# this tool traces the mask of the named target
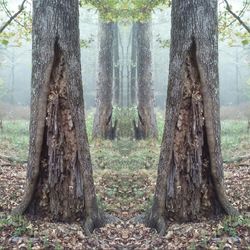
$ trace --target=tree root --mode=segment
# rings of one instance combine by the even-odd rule
[[[219,201],[220,202],[222,207],[226,213],[227,215],[234,216],[239,216],[240,214],[238,210],[234,207],[233,206],[228,199],[226,195],[224,185],[218,181],[216,182],[215,180],[215,185],[216,191]]]
[[[166,233],[167,229],[167,225],[166,220],[163,216],[160,215],[156,217],[149,216],[146,220],[146,226],[148,226],[152,228],[155,228],[159,234],[160,236],[164,236]]]
[[[123,221],[119,218],[115,216],[111,215],[107,213],[104,213],[104,222],[105,226],[107,224],[113,224],[118,223]]]
[[[146,214],[144,213],[145,214],[141,214],[134,217],[129,220],[130,223],[141,224],[146,224]]]
[[[168,227],[167,224],[166,219],[162,216],[156,213],[153,215],[151,211],[150,213],[146,214],[147,213],[141,214],[129,220],[130,222],[138,224],[144,224],[148,227],[156,229],[160,236],[164,236],[166,234],[167,228]],[[158,216],[155,216],[156,215]]]
[[[86,235],[89,236],[91,235],[96,228],[104,227],[107,224],[112,224],[121,222],[122,220],[117,217],[114,216],[106,213],[102,213],[100,214],[87,216],[85,219],[84,224],[83,222],[82,226]]]

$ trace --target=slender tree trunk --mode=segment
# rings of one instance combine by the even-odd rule
[[[132,38],[131,61],[131,67],[130,71],[131,75],[130,80],[131,81],[130,86],[130,91],[131,105],[133,105],[133,107],[136,103],[136,93],[137,73],[137,23],[133,23],[132,30]]]
[[[115,23],[114,26],[114,40],[113,44],[114,54],[113,53],[114,67],[114,104],[118,106],[120,105],[120,66],[119,49],[119,30],[118,32],[119,26],[118,28],[118,23]]]
[[[175,0],[172,3],[172,23],[169,80],[165,127],[159,162],[157,184],[152,208],[147,218],[147,224],[164,234],[168,220],[174,220],[179,222],[196,220],[203,216],[207,217],[222,213],[233,215],[238,213],[227,200],[223,183],[223,168],[220,144],[219,90],[218,75],[218,45],[217,0],[206,0],[202,1],[196,0],[189,1]]]
[[[127,98],[127,107],[130,107],[131,106],[130,93],[130,68],[128,64],[127,65],[127,96],[126,94]]]
[[[130,73],[131,68],[130,55],[130,50],[132,43],[132,30],[131,28],[128,40],[127,48],[126,53],[126,67],[127,75],[126,73],[127,83],[127,91],[126,95],[127,99],[127,107],[130,107],[131,105],[131,87],[130,89],[131,85],[131,81],[130,76],[131,78],[131,71]]]
[[[96,138],[113,139],[114,135],[115,127],[112,127],[112,97],[113,97],[112,93],[113,71],[113,55],[112,51],[113,45],[113,23],[111,22],[107,23],[102,21],[100,23],[99,37],[100,35],[99,66],[99,71],[97,87],[96,111],[94,119],[93,132],[93,137]]]
[[[124,66],[125,56],[124,47],[120,31],[119,30],[118,34],[120,50],[121,50],[121,56],[120,73],[120,107],[123,107],[124,105]]]
[[[21,204],[12,213],[21,214],[27,212],[36,216],[48,216],[54,220],[67,222],[74,221],[78,218],[82,219],[87,233],[91,232],[96,227],[103,225],[104,218],[98,209],[92,173],[92,168],[87,136],[86,132],[80,60],[79,27],[79,5],[78,0],[67,1],[63,0],[52,1],[46,0],[34,0],[33,4],[32,61],[32,87],[30,133],[30,141],[27,176],[27,188]]]
[[[138,26],[137,33],[137,37],[138,43],[137,50],[138,70],[137,68],[138,88],[138,125],[135,131],[135,137],[138,139],[153,138],[157,138],[157,129],[156,116],[154,110],[154,95],[153,91],[152,70],[152,60],[150,39],[151,37],[151,22],[147,22],[143,23],[138,21],[137,28]]]

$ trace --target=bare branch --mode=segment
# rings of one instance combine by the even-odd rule
[[[226,10],[237,20],[238,20],[239,23],[246,29],[249,34],[250,32],[250,27],[242,20],[240,16],[233,12],[227,0],[224,0],[224,1],[226,4]]]
[[[11,18],[12,14],[11,13],[7,7],[7,4],[5,0],[2,0],[2,4],[0,5],[2,5],[5,12],[8,17]],[[23,27],[25,26],[18,21],[19,20],[13,19],[14,23],[15,22],[19,25]]]
[[[238,17],[239,17],[243,16],[248,7],[249,4],[248,1],[245,1],[244,5],[242,9],[238,15]],[[226,27],[230,27],[233,23],[237,21],[237,20],[235,17],[234,20],[229,23]]]
[[[7,26],[10,25],[11,22],[24,10],[24,5],[26,1],[27,0],[23,0],[23,1],[20,6],[18,11],[14,14],[11,16],[10,17],[8,21],[4,24],[1,26],[0,30],[0,34],[4,31]]]

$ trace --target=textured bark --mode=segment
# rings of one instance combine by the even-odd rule
[[[130,91],[131,105],[133,105],[133,107],[136,103],[136,91],[137,75],[136,77],[137,69],[137,24],[135,23],[133,23],[132,32],[132,38],[131,61],[131,70],[130,74],[131,74],[130,80],[131,82]]]
[[[32,60],[32,88],[29,155],[28,161],[27,182],[26,192],[21,203],[12,213],[17,214],[22,214],[26,212],[36,216],[47,216],[54,220],[70,222],[79,218],[83,220],[86,232],[91,232],[94,228],[103,225],[104,217],[98,208],[96,199],[88,141],[86,131],[81,74],[79,34],[79,15],[78,8],[79,4],[77,0],[68,1],[60,0],[56,1],[42,0],[34,0],[33,5]]]
[[[238,213],[227,200],[223,184],[223,168],[220,144],[219,90],[218,61],[217,0],[211,0],[200,1],[196,0],[188,1],[176,0],[172,2],[172,21],[169,82],[165,126],[158,169],[158,175],[153,205],[146,219],[148,225],[157,229],[160,233],[164,234],[168,220],[182,221],[193,221],[203,216],[208,217],[223,213],[234,215]]]
[[[94,119],[93,132],[93,137],[96,138],[113,139],[115,132],[115,127],[112,127],[112,97],[113,97],[112,93],[113,71],[113,55],[112,51],[113,45],[113,23],[111,22],[107,23],[102,21],[100,23],[99,37],[100,41],[99,60],[99,71],[97,87],[96,110]]]
[[[149,22],[141,23],[143,22],[137,22],[137,37],[138,41],[137,46],[137,62],[138,93],[138,125],[137,125],[139,133],[135,135],[136,139],[143,139],[151,137],[156,139],[157,135],[157,129],[156,118],[154,110],[154,95],[153,91],[152,70],[152,60],[150,39],[151,35],[151,23]]]
[[[118,106],[120,105],[120,67],[119,48],[119,32],[118,23],[116,23],[113,25],[114,33],[113,48],[114,72],[114,104]]]

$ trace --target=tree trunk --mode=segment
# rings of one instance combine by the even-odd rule
[[[218,61],[217,0],[206,0],[202,1],[196,0],[190,1],[174,0],[172,4],[172,23],[169,80],[165,127],[158,169],[158,175],[153,205],[147,218],[147,224],[157,229],[160,233],[164,234],[168,220],[174,220],[180,222],[193,221],[204,216],[208,217],[222,213],[233,215],[238,213],[227,200],[223,183],[223,168],[220,144],[219,90]]]
[[[151,22],[147,22],[143,23],[138,21],[137,28],[137,42],[138,40],[137,49],[137,56],[138,64],[137,62],[138,67],[137,71],[138,85],[138,120],[137,133],[135,129],[135,135],[136,139],[157,138],[157,127],[156,118],[154,110],[154,95],[153,91],[152,70],[152,60],[150,39],[151,37]]]
[[[47,216],[54,220],[67,222],[74,221],[78,218],[82,219],[87,233],[91,232],[96,227],[103,225],[104,219],[102,214],[98,209],[92,173],[92,168],[85,123],[80,57],[79,30],[79,5],[78,0],[67,1],[61,0],[54,1],[42,0],[33,0],[33,26],[32,39],[33,43],[32,54],[32,87],[30,133],[30,142],[28,164],[26,192],[21,203],[12,213],[17,214],[22,214],[26,212],[36,216]]]
[[[137,71],[137,23],[133,23],[132,30],[132,38],[131,61],[131,67],[130,71],[131,75],[130,79],[131,83],[130,87],[130,91],[131,105],[133,105],[133,107],[136,103],[136,87],[137,79],[136,75]]]
[[[113,51],[114,67],[114,104],[118,106],[120,105],[120,66],[119,49],[119,42],[118,23],[115,23],[114,26],[114,34]]]
[[[119,42],[119,46],[121,51],[121,58],[120,62],[121,60],[120,69],[120,107],[124,107],[124,70],[125,58],[125,54],[123,42],[123,39],[122,39],[120,31],[118,33]]]
[[[99,60],[99,71],[97,87],[96,111],[94,119],[93,132],[93,138],[114,139],[115,133],[115,127],[112,126],[112,97],[113,97],[112,93],[113,71],[113,55],[112,51],[113,45],[113,23],[111,22],[107,23],[102,20],[100,24],[99,37],[100,41]]]
[[[130,80],[131,74],[131,63],[130,59],[131,55],[130,50],[132,43],[132,28],[129,33],[128,41],[127,45],[126,54],[126,70],[127,72],[126,76],[127,80],[127,91],[126,95],[127,103],[127,107],[130,107],[131,105],[131,78]]]

